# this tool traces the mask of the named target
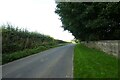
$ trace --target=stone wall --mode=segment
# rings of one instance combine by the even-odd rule
[[[95,48],[103,51],[109,54],[111,54],[115,56],[120,57],[119,55],[120,53],[120,40],[106,40],[102,41],[94,41],[84,42],[80,42],[91,48]]]

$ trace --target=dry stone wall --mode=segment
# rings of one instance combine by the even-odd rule
[[[80,42],[91,48],[95,48],[103,51],[109,54],[111,54],[117,57],[120,57],[120,40],[106,40],[102,41],[94,41],[84,42]]]

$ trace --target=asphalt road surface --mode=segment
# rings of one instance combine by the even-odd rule
[[[5,78],[73,78],[73,58],[74,44],[69,44],[67,45],[55,48],[41,52],[37,54],[32,55],[18,60],[11,62],[2,66],[2,77]]]

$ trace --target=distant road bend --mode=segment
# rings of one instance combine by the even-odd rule
[[[55,48],[41,52],[37,54],[32,55],[25,58],[20,59],[9,63],[2,66],[2,77],[5,78],[72,78],[73,76],[73,58],[74,44],[69,44],[67,45]]]

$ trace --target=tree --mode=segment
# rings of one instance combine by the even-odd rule
[[[60,20],[61,20],[63,25],[61,26],[65,29],[63,30],[69,30],[75,37],[75,38],[83,41],[86,40],[86,41],[93,40],[101,40],[112,39],[112,40],[116,39],[120,39],[120,21],[119,23],[120,17],[119,18],[120,12],[120,3],[97,3],[93,2],[89,3],[73,3],[69,2],[65,3],[59,2],[61,3],[57,3],[56,9],[55,13],[56,13],[61,17]]]

